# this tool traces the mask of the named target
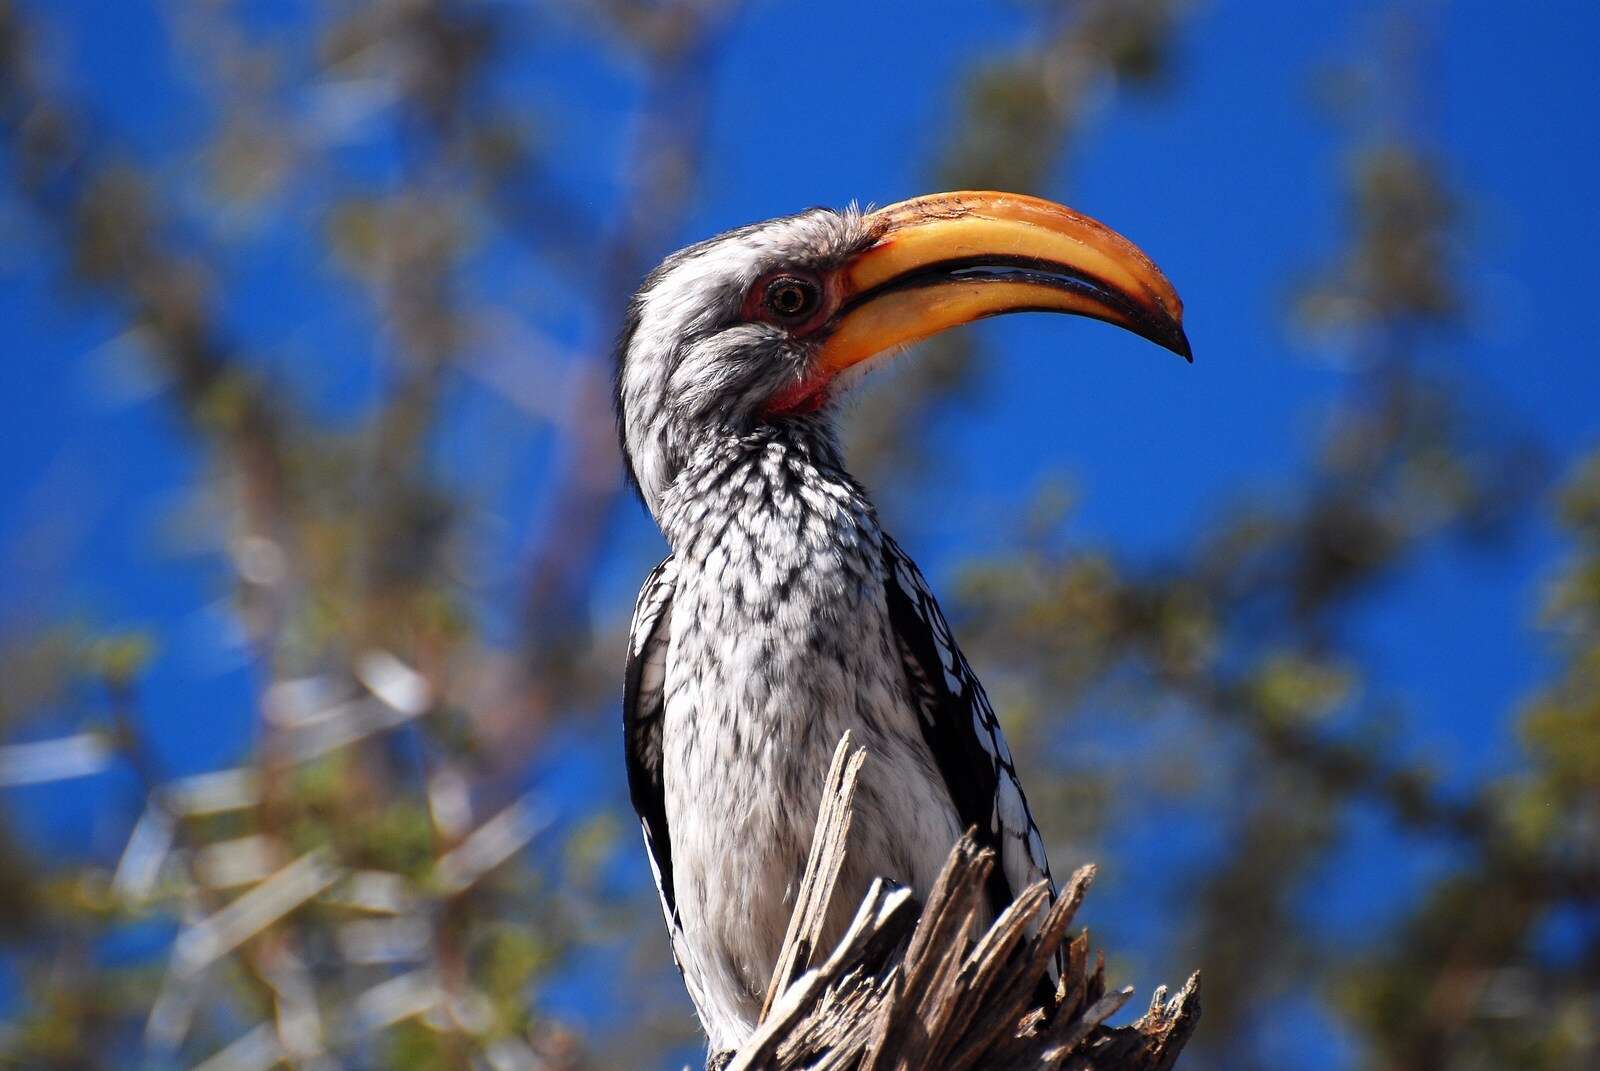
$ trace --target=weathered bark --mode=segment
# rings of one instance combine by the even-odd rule
[[[994,855],[965,836],[956,844],[924,907],[906,890],[875,881],[838,946],[822,958],[815,948],[847,846],[853,790],[866,751],[850,751],[848,736],[840,742],[829,771],[811,853],[759,1028],[741,1049],[711,1062],[730,1071],[918,1071],[922,1069],[1004,1071],[1167,1071],[1199,1021],[1198,972],[1173,996],[1158,987],[1146,1014],[1129,1026],[1111,1028],[1104,1023],[1132,997],[1133,988],[1105,993],[1103,955],[1089,952],[1087,933],[1067,934],[1095,873],[1092,865],[1078,869],[1053,901],[1044,881],[1029,888],[980,936],[975,923]],[[1051,1006],[1040,1009],[1036,994],[1053,957],[1061,968]]]

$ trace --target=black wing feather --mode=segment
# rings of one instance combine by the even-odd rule
[[[674,560],[669,556],[653,570],[643,585],[634,612],[627,654],[623,711],[626,768],[631,799],[640,820],[665,916],[675,937],[680,928],[673,883],[673,869],[662,776],[662,728],[664,712],[664,668],[675,573]]]
[[[1009,749],[984,690],[955,642],[943,614],[914,563],[892,539],[884,535],[885,586],[890,619],[900,647],[913,695],[918,700],[922,732],[939,768],[963,826],[974,828],[977,843],[996,852],[997,864],[990,873],[989,890],[994,912],[1002,911],[1022,888],[1050,874],[1042,842],[1018,780]]]

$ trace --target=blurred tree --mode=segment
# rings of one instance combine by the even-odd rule
[[[1383,93],[1385,54],[1372,69],[1351,69],[1346,85],[1371,89],[1344,107],[1363,141],[1349,156],[1350,228],[1344,253],[1300,290],[1294,303],[1298,332],[1341,355],[1350,389],[1328,412],[1316,465],[1294,492],[1240,505],[1185,558],[1152,566],[1064,546],[1059,526],[1021,532],[1017,546],[966,570],[964,636],[1024,699],[1022,733],[1082,739],[1095,731],[1080,715],[1100,708],[1147,712],[1153,721],[1143,733],[1121,722],[1115,734],[1138,740],[1125,770],[1058,764],[1055,778],[1025,771],[1046,813],[1091,815],[1077,835],[1093,835],[1106,798],[1176,783],[1173,804],[1200,820],[1221,850],[1172,897],[1191,934],[1168,958],[1204,966],[1205,1019],[1184,1066],[1249,1067],[1261,1059],[1248,1039],[1294,1001],[1326,997],[1363,1040],[1361,1063],[1384,1068],[1587,1068],[1600,1056],[1600,868],[1596,868],[1593,635],[1594,563],[1585,558],[1559,582],[1550,617],[1568,633],[1573,669],[1519,718],[1528,746],[1527,772],[1463,796],[1440,791],[1423,765],[1389,758],[1404,712],[1360,661],[1341,626],[1351,605],[1460,542],[1491,550],[1495,533],[1538,501],[1538,448],[1468,401],[1469,384],[1437,374],[1429,357],[1462,329],[1455,261],[1457,209],[1434,164],[1394,113],[1406,104]],[[1391,935],[1314,934],[1300,905],[1336,853],[1353,811],[1373,808],[1403,837],[1448,845],[1462,862],[1428,889]],[[1565,493],[1563,514],[1587,554],[1593,548],[1593,462]],[[1015,144],[987,148],[997,160],[1040,160],[1036,131],[1020,130]],[[1214,723],[1223,733],[1160,731],[1172,715]],[[1037,517],[1061,519],[1057,493],[1045,489]],[[1385,30],[1411,42],[1419,28],[1398,16]],[[1541,928],[1554,925],[1572,943],[1552,948]],[[1052,755],[1025,736],[1018,755]],[[1114,840],[1092,855],[1114,856]]]
[[[536,870],[512,862],[548,820],[516,789],[550,724],[594,708],[612,689],[614,659],[596,655],[582,616],[620,477],[607,414],[607,346],[574,356],[509,319],[466,279],[490,252],[525,273],[544,263],[570,267],[595,322],[615,323],[624,296],[676,231],[696,168],[706,89],[695,76],[726,12],[717,2],[606,5],[515,20],[504,10],[446,2],[385,2],[309,18],[288,36],[227,5],[174,6],[169,28],[211,113],[193,171],[139,156],[93,120],[47,65],[48,14],[0,6],[0,100],[13,193],[35,212],[72,288],[126,316],[125,349],[159,376],[207,463],[196,506],[234,567],[233,608],[259,667],[261,744],[249,765],[215,775],[164,784],[140,740],[139,645],[75,631],[49,646],[30,618],[8,619],[7,677],[29,682],[6,696],[12,722],[64,695],[102,727],[68,741],[101,765],[117,754],[143,777],[150,802],[113,874],[95,868],[41,873],[10,855],[2,880],[26,992],[6,1058],[21,1066],[123,1066],[131,1045],[162,1067],[213,1051],[217,1068],[349,1061],[400,1066],[578,1066],[585,1062],[568,1031],[535,1015],[529,995],[577,943],[617,927],[617,898],[595,896],[615,825],[600,815],[578,828]],[[564,444],[549,478],[550,522],[526,543],[523,622],[515,643],[489,642],[474,615],[476,577],[460,564],[483,485],[465,487],[441,472],[436,450],[452,419],[447,394],[463,376],[508,392]],[[240,259],[288,220],[320,220],[328,252],[353,285],[346,301],[378,337],[377,398],[353,420],[318,410],[313,384],[229,321],[226,286]],[[553,17],[580,19],[596,50],[628,68],[638,85],[637,137],[619,166],[627,200],[613,218],[593,219],[558,187],[518,106],[492,88],[505,53]],[[115,969],[93,950],[102,936],[155,917],[183,924],[168,964]],[[45,746],[11,756],[25,766],[12,781],[90,770]],[[349,126],[377,123],[378,169],[350,160]],[[625,1067],[658,1042],[648,1029],[613,1040],[611,1057]],[[598,263],[578,250],[605,234]],[[560,375],[564,396],[536,399]],[[688,1038],[678,1015],[664,1037]]]
[[[608,338],[630,287],[680,234],[700,174],[710,89],[703,73],[736,9],[713,0],[504,5],[398,0],[294,14],[288,29],[234,4],[171,4],[167,27],[201,108],[193,144],[156,156],[102,121],[52,60],[57,13],[0,0],[0,151],[8,204],[27,208],[30,240],[73,298],[122,324],[116,352],[154,377],[201,459],[184,534],[226,556],[230,611],[251,653],[257,747],[238,769],[172,780],[150,753],[145,676],[158,637],[108,630],[89,612],[58,619],[50,599],[15,605],[0,621],[0,729],[70,735],[0,748],[0,780],[14,784],[119,768],[140,781],[126,849],[112,861],[40,859],[0,842],[0,933],[18,993],[0,1014],[0,1067],[639,1067],[694,1041],[648,888],[617,888],[612,861],[638,852],[620,793],[553,822],[551,802],[525,793],[529,771],[575,737],[612,738],[621,610],[588,619],[621,489],[607,403]],[[1463,542],[1491,555],[1506,524],[1541,507],[1538,452],[1429,359],[1463,330],[1455,260],[1462,211],[1436,161],[1362,69],[1328,82],[1351,127],[1343,250],[1294,295],[1291,331],[1349,369],[1309,472],[1279,495],[1240,503],[1180,557],[1151,564],[1067,539],[1068,502],[1049,486],[999,552],[968,564],[951,610],[998,700],[1059,860],[1098,859],[1116,882],[1120,800],[1149,794],[1218,847],[1170,895],[1159,975],[1204,967],[1206,1016],[1185,1067],[1259,1065],[1252,1041],[1287,1007],[1314,1000],[1345,1025],[1357,1063],[1377,1068],[1590,1067],[1600,1058],[1600,678],[1600,458],[1571,476],[1559,509],[1576,549],[1547,600],[1560,671],[1517,713],[1526,751],[1513,774],[1469,791],[1445,791],[1417,758],[1393,747],[1407,713],[1344,633],[1350,607]],[[979,62],[952,91],[963,119],[931,168],[944,185],[1052,190],[1113,90],[1181,91],[1171,59],[1187,7],[1176,0],[1081,0],[1019,5],[1020,46]],[[510,57],[561,23],[625,86],[631,108],[604,215],[567,188],[546,129],[584,101],[561,97],[536,114],[503,81]],[[1452,862],[1383,934],[1307,928],[1302,904],[1325,867],[1354,865],[1339,850],[1355,813],[1375,813],[1407,843],[1445,846]],[[310,222],[339,283],[324,300],[373,340],[372,351],[336,363],[313,338],[286,342],[240,316],[229,300],[254,251]],[[975,388],[967,337],[908,368],[849,433],[866,477],[886,489],[929,467],[928,415]],[[539,519],[517,544],[514,578],[485,577],[478,545],[503,469],[439,463],[463,437],[544,453]],[[581,1039],[546,997],[593,976],[597,946],[625,1029]],[[552,290],[574,310],[576,344],[509,311]],[[371,374],[354,410],[321,397],[334,364]],[[460,400],[465,389],[494,393],[521,414],[512,429]],[[116,942],[154,933],[158,956],[118,955]],[[1137,714],[1108,727],[1091,715],[1108,708]]]

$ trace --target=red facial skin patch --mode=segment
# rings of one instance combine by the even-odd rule
[[[829,381],[819,377],[814,377],[796,383],[774,395],[769,401],[764,411],[766,415],[773,417],[781,416],[810,415],[820,410],[827,402]]]
[[[803,338],[815,332],[827,324],[840,305],[840,283],[836,274],[818,275],[795,269],[779,269],[765,274],[751,285],[744,299],[742,314],[747,321],[774,324],[797,338]],[[822,295],[817,307],[803,322],[787,323],[775,317],[765,305],[766,290],[776,278],[796,276],[813,280],[819,287]],[[826,404],[831,376],[812,375],[780,391],[770,399],[764,410],[767,417],[808,415],[818,411]]]

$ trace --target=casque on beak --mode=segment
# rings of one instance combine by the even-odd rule
[[[1021,311],[1051,311],[1081,315],[1116,324],[1192,360],[1190,347],[1182,327],[1182,303],[1169,281],[1137,246],[1098,222],[1055,203],[1019,194],[967,191],[922,196],[878,210],[866,218],[877,240],[842,268],[840,306],[818,351],[817,373],[827,379],[864,360],[980,318]]]

